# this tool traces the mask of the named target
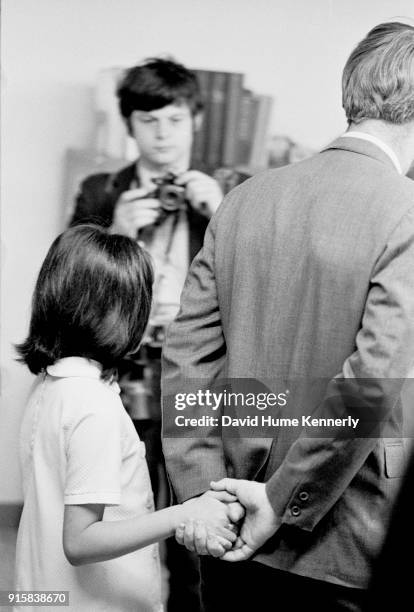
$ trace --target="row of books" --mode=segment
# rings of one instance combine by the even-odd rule
[[[242,73],[224,72],[194,69],[199,81],[204,104],[203,122],[195,135],[193,151],[193,165],[212,171],[220,167],[229,168],[243,167],[253,172],[268,166],[268,138],[273,101],[271,96],[257,94],[244,87],[244,77]],[[133,143],[127,135],[124,124],[120,116],[115,91],[123,69],[117,67],[104,69],[99,73],[95,93],[96,127],[94,140],[98,154],[116,158],[132,159],[137,153]]]
[[[244,77],[242,73],[215,71],[194,69],[199,81],[204,104],[204,119],[200,130],[196,133],[193,151],[193,165],[203,165],[211,170],[220,167],[242,167],[254,170],[258,170],[267,167],[268,157],[268,138],[273,101],[272,96],[257,94],[244,87]]]

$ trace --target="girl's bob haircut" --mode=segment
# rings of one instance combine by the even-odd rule
[[[133,239],[120,235],[112,235],[95,225],[78,225],[63,232],[52,244],[41,268],[33,295],[30,328],[27,340],[16,347],[21,359],[35,375],[42,372],[47,366],[64,357],[79,356],[98,361],[103,367],[102,377],[108,378],[127,354],[137,350],[147,323],[151,307],[153,274],[149,257]]]

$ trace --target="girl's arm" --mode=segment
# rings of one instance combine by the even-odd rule
[[[174,506],[152,513],[126,520],[114,521],[102,521],[105,504],[65,505],[63,532],[63,546],[66,557],[73,566],[108,560],[127,554],[173,535],[180,524],[193,519],[207,524],[218,543],[219,551],[223,554],[236,539],[234,532],[229,529],[228,505],[207,493],[200,497],[188,501],[183,504]],[[235,498],[230,496],[223,499],[234,503]]]

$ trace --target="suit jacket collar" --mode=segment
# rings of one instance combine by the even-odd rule
[[[133,163],[110,175],[110,179],[109,183],[106,187],[111,191],[116,191],[116,193],[121,193],[129,189],[131,184],[134,179],[139,183],[139,179],[137,175],[136,168],[136,162]]]
[[[397,170],[391,158],[381,149],[374,143],[349,136],[345,137],[339,137],[329,145],[323,149],[321,152],[334,149],[343,150],[370,157],[393,168],[397,173]]]

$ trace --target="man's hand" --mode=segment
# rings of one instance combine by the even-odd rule
[[[228,561],[241,561],[247,559],[275,533],[280,524],[275,514],[267,496],[265,489],[265,484],[256,482],[225,478],[219,481],[211,483],[211,487],[215,492],[224,491],[236,496],[239,502],[245,507],[246,515],[242,524],[239,536],[233,548],[224,554],[221,558]]]
[[[199,171],[191,170],[180,175],[174,182],[178,185],[183,185],[186,189],[186,197],[189,201],[192,207],[209,218],[214,214],[223,198],[223,194],[219,185],[215,179]]]
[[[226,508],[228,520],[235,525],[243,519],[245,515],[245,510],[243,506],[238,501],[236,496],[229,493],[225,491],[218,491],[208,490],[204,495],[210,496],[223,502],[226,503]]]
[[[244,508],[237,502],[236,497],[224,491],[217,492],[208,491],[201,496],[190,500],[183,504],[184,516],[183,521],[176,530],[176,541],[200,555],[208,554],[216,557],[222,555],[231,548],[237,537],[235,533],[237,523],[244,517]]]
[[[144,227],[155,223],[159,217],[160,205],[159,200],[154,198],[146,197],[148,190],[143,188],[138,188],[123,192],[115,206],[112,224],[110,228],[110,232],[124,235],[135,239],[139,230]]]

